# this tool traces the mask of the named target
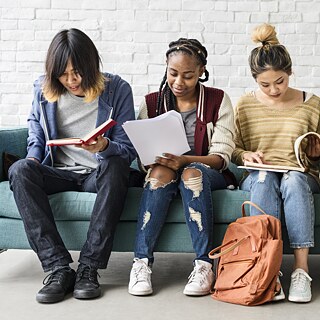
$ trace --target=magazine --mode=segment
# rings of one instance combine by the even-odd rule
[[[300,136],[295,140],[294,147],[295,155],[299,166],[286,166],[278,165],[266,164],[262,164],[254,162],[245,161],[243,166],[238,166],[238,168],[253,170],[261,170],[266,171],[283,172],[294,171],[307,172],[308,170],[301,157],[302,152],[301,147],[301,141],[309,135],[316,135],[319,139],[320,137],[319,133],[313,132],[309,132]]]

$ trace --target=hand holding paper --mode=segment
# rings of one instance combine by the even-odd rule
[[[128,121],[123,124],[123,128],[128,136],[139,155],[141,162],[145,165],[149,165],[155,163],[156,157],[160,157],[165,153],[170,153],[174,155],[180,155],[190,150],[187,140],[183,122],[181,116],[178,112],[172,110],[154,118]]]
[[[183,155],[182,155],[179,156],[168,153],[166,153],[161,156],[156,158],[156,163],[169,168],[175,171],[184,166],[187,164],[186,159],[187,158]]]

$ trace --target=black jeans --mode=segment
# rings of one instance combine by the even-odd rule
[[[56,266],[70,264],[72,259],[61,238],[56,226],[48,198],[50,194],[66,191],[83,191],[97,193],[96,199],[92,213],[86,241],[80,253],[79,262],[97,268],[106,268],[111,253],[115,229],[122,212],[128,188],[129,174],[129,165],[124,159],[115,156],[102,161],[96,169],[88,174],[81,174],[62,170],[40,164],[35,161],[28,159],[19,160],[12,165],[9,170],[9,180],[19,212],[22,218],[30,246],[37,254],[42,264],[44,271],[49,271]]]

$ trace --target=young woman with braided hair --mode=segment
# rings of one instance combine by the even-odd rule
[[[191,151],[180,156],[166,153],[162,157],[158,157],[155,162],[148,170],[138,216],[134,263],[131,270],[128,290],[131,295],[147,295],[153,292],[151,281],[151,267],[154,261],[154,249],[165,221],[170,203],[179,190],[182,198],[187,223],[196,255],[194,262],[194,268],[184,289],[184,295],[207,295],[210,291],[214,277],[211,260],[207,257],[212,245],[213,221],[213,212],[211,190],[224,189],[235,184],[233,177],[227,169],[234,146],[233,137],[234,126],[233,109],[228,95],[221,90],[204,86],[200,83],[208,80],[209,74],[206,69],[207,59],[207,50],[200,42],[194,39],[182,38],[169,44],[169,49],[166,53],[167,63],[165,75],[158,91],[147,95],[141,104],[138,118],[142,119],[154,117],[170,110],[175,110],[181,113],[184,124],[187,138]]]

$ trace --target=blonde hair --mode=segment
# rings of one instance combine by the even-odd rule
[[[263,45],[261,46],[268,45],[275,45],[279,44],[276,31],[275,32],[275,27],[265,23],[255,28],[253,32],[252,33],[251,38],[254,43],[259,43],[259,42]]]
[[[289,54],[287,50],[284,46],[279,43],[275,29],[272,25],[265,23],[255,28],[252,33],[251,38],[254,43],[261,43],[261,45],[253,49],[249,57],[249,64],[251,71],[253,77],[256,78],[260,74],[268,70],[283,71],[290,75],[291,75],[292,71],[292,62]]]
[[[100,73],[97,77],[96,82],[94,86],[84,91],[84,101],[88,103],[91,102],[101,95],[105,88],[105,81],[108,81],[102,73]],[[45,98],[50,102],[55,102],[58,100],[61,95],[61,93],[56,90],[51,86],[50,82],[45,79],[43,85],[42,90]]]
[[[67,91],[66,89],[59,80],[59,78],[64,72],[69,61],[71,61],[73,68],[77,70],[82,79],[80,84],[85,95],[85,102],[91,102],[96,98],[104,91],[105,85],[105,77],[100,70],[101,60],[97,49],[90,38],[85,33],[78,29],[73,28],[63,30],[56,34],[51,43],[48,50],[45,65],[46,72],[43,87],[43,92],[46,99],[51,102],[57,101],[59,97]]]

